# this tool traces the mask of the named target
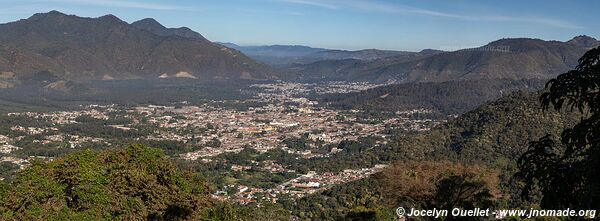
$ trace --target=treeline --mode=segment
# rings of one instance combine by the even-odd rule
[[[0,107],[0,111],[28,111],[63,110],[67,108],[76,109],[81,104],[127,104],[131,105],[142,104],[169,105],[174,103],[186,101],[192,104],[203,104],[211,100],[224,101],[249,99],[261,89],[249,87],[249,85],[262,82],[248,81],[210,81],[171,79],[162,80],[126,80],[104,81],[94,81],[82,83],[74,83],[78,87],[71,87],[58,90],[46,88],[38,85],[30,85],[4,89],[0,89],[0,104],[8,104],[4,107]],[[229,104],[230,106],[234,106],[233,102]]]
[[[423,108],[430,109],[445,114],[461,114],[471,110],[486,102],[491,101],[518,90],[535,91],[542,88],[546,80],[536,79],[511,80],[505,79],[485,79],[483,80],[471,80],[459,81],[420,83],[411,83],[392,85],[379,87],[365,91],[346,94],[337,94],[325,95],[320,99],[330,107],[348,109],[356,109],[380,111],[403,111]]]

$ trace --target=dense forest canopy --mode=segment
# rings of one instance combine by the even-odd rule
[[[440,114],[462,114],[478,107],[486,102],[492,101],[499,98],[520,90],[531,91],[535,91],[542,88],[545,80],[539,79],[523,79],[519,80],[503,79],[483,79],[481,80],[468,80],[428,83],[415,83],[397,84],[379,87],[364,91],[346,94],[333,94],[322,96],[321,100],[330,106],[336,108],[357,109],[375,111],[407,111],[422,108],[428,109]]]
[[[0,202],[0,208],[3,219],[16,220],[81,220],[89,219],[102,220],[125,219],[125,220],[140,219],[159,220],[181,218],[200,217],[202,212],[213,203],[209,196],[209,187],[202,177],[197,174],[178,171],[175,166],[166,159],[160,150],[137,145],[132,145],[122,150],[101,152],[85,151],[68,155],[50,162],[34,161],[31,166],[19,173],[13,183],[5,187]]]
[[[218,201],[210,198],[211,187],[204,177],[197,173],[179,170],[160,150],[135,144],[119,150],[93,151],[89,150],[73,153],[56,159],[50,162],[34,161],[30,167],[19,172],[12,183],[0,182],[0,219],[5,220],[232,220],[286,220],[289,214],[276,205],[266,204],[259,208],[254,206],[241,207]]]

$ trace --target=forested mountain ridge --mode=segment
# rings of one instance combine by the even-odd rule
[[[387,157],[399,154],[397,160],[402,160],[403,156],[410,156],[410,160],[440,159],[473,164],[480,164],[491,166],[508,162],[516,163],[516,159],[527,149],[529,142],[534,141],[548,134],[558,137],[563,129],[573,125],[581,116],[567,112],[543,112],[538,100],[539,92],[524,92],[520,91],[506,95],[496,100],[488,102],[473,110],[462,114],[457,117],[426,132],[408,136],[399,136],[395,143],[390,144]]]
[[[29,18],[0,25],[0,72],[2,73],[4,85],[11,86],[22,83],[22,78],[35,77],[42,73],[46,73],[58,80],[68,80],[77,81],[100,80],[178,78],[192,78],[205,80],[220,79],[271,79],[279,77],[276,71],[263,64],[258,63],[238,52],[213,43],[199,36],[191,38],[179,36],[184,35],[174,30],[167,29],[160,33],[155,29],[153,33],[139,28],[141,24],[131,25],[112,15],[108,15],[97,18],[84,18],[53,11],[52,12],[35,14]]]
[[[400,56],[385,58],[364,62],[359,62],[349,65],[343,62],[339,63],[331,62],[326,65],[319,63],[300,65],[292,67],[299,75],[308,75],[316,73],[334,80],[361,81],[375,81],[382,82],[390,80],[401,82],[439,82],[457,80],[492,79],[514,79],[533,78],[548,79],[575,67],[579,58],[589,49],[600,44],[596,39],[586,36],[578,36],[565,42],[525,38],[513,38],[501,39],[479,47],[448,52],[424,54],[410,57]]]
[[[546,81],[539,79],[523,79],[519,80],[503,79],[481,79],[477,80],[454,81],[442,82],[427,82],[396,84],[378,87],[364,91],[346,94],[331,94],[320,97],[326,105],[336,108],[353,109],[376,111],[407,111],[415,109],[423,108],[444,114],[461,114],[474,109],[488,101],[492,101],[510,93],[521,90],[528,91],[535,91],[541,89]]]
[[[436,133],[445,134],[445,143],[439,151],[445,152],[450,151],[455,152],[458,159],[462,162],[482,163],[490,165],[503,161],[515,162],[525,151],[530,142],[534,141],[548,134],[558,137],[563,129],[573,126],[579,119],[581,115],[565,112],[543,112],[539,100],[539,93],[532,93],[518,92],[484,105],[472,111],[468,112],[433,131],[430,136],[435,136]]]

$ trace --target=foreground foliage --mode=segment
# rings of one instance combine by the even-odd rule
[[[542,193],[541,206],[547,208],[562,208],[595,209],[600,208],[600,178],[597,174],[600,167],[600,47],[588,51],[580,60],[576,69],[563,74],[548,82],[546,91],[540,98],[545,111],[552,107],[557,111],[564,108],[572,111],[576,111],[583,115],[578,124],[563,131],[559,142],[551,136],[546,136],[531,144],[528,151],[519,160],[519,172],[517,176],[526,183],[523,193],[524,197],[530,197],[538,191]]]
[[[285,205],[296,215],[303,220],[392,220],[396,218],[395,210],[399,205],[406,208],[427,209],[444,209],[460,207],[465,208],[493,208],[505,201],[505,197],[499,190],[499,175],[498,171],[481,166],[468,166],[448,161],[407,161],[397,163],[387,168],[382,172],[368,178],[336,186],[322,192],[314,194]]]
[[[376,177],[381,181],[381,191],[391,206],[409,203],[411,207],[429,209],[450,209],[459,207],[468,209],[475,208],[489,208],[494,206],[494,200],[498,200],[501,196],[498,187],[498,172],[496,171],[477,166],[466,166],[445,161],[440,162],[426,161],[424,162],[410,162],[398,163],[388,168]]]
[[[1,218],[5,220],[166,220],[199,219],[210,205],[208,185],[200,175],[191,173],[181,172],[166,158],[160,150],[137,145],[132,145],[122,150],[99,152],[85,151],[68,155],[50,162],[34,161],[30,167],[20,172],[12,184],[2,189],[0,203]]]

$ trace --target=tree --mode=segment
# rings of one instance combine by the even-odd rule
[[[346,215],[342,220],[347,221],[371,221],[390,220],[394,220],[395,216],[394,215],[396,214],[390,214],[389,210],[386,209],[381,207],[375,208],[367,208],[360,206],[356,208],[355,208],[350,211]]]
[[[13,183],[0,191],[0,219],[5,220],[183,220],[188,219],[197,220],[205,216],[205,211],[213,205],[209,195],[210,191],[204,179],[197,174],[179,171],[164,155],[160,150],[138,145],[132,145],[124,149],[111,151],[97,152],[89,150],[67,155],[50,162],[34,161],[30,167],[20,172]]]
[[[560,137],[560,142],[549,135],[531,143],[527,152],[522,155],[518,161],[519,172],[515,176],[525,184],[521,195],[526,199],[531,199],[537,189],[541,195],[540,205],[544,208],[559,208],[596,209],[600,208],[600,178],[597,174],[600,169],[600,47],[587,51],[579,60],[579,64],[575,69],[560,75],[546,84],[546,89],[540,98],[543,110],[546,111],[552,108],[556,111],[566,110],[572,112],[576,111],[582,114],[580,122],[573,127],[564,130]]]
[[[445,161],[434,162],[430,161],[408,162],[398,163],[388,168],[381,173],[377,175],[381,185],[381,192],[387,200],[390,206],[401,206],[408,208],[433,209],[433,208],[450,210],[454,208],[472,209],[477,208],[492,208],[500,198],[498,187],[498,175],[497,171],[492,170],[476,166],[465,166]],[[482,218],[478,217],[473,219],[464,217],[460,218],[448,216],[446,220],[477,220]]]
[[[495,205],[493,193],[487,186],[486,182],[475,178],[475,174],[466,173],[461,175],[453,175],[443,179],[438,182],[434,201],[435,208],[445,209],[449,211],[455,208],[471,209],[480,208],[491,208]],[[450,216],[445,218],[448,220],[474,220],[487,219],[487,217],[454,217]]]

